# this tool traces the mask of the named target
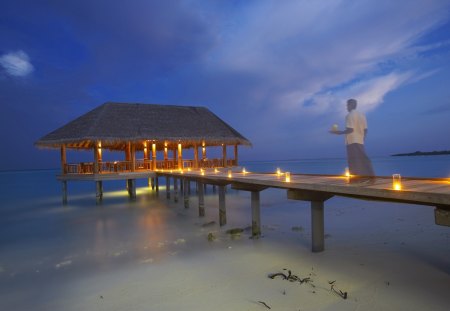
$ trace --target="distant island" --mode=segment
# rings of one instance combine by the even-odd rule
[[[443,151],[437,151],[427,152],[417,151],[412,153],[408,153],[394,154],[390,156],[420,156],[437,155],[446,155],[450,154],[450,150],[447,150]]]

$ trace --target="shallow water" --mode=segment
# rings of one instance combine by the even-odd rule
[[[161,284],[178,288],[183,282],[175,284],[168,276],[182,278],[185,273],[197,281],[192,281],[186,275],[185,282],[192,282],[189,288],[206,288],[204,282],[210,286],[222,286],[214,281],[214,276],[198,279],[205,269],[218,269],[218,274],[226,280],[232,271],[221,271],[221,264],[237,271],[245,265],[249,279],[259,282],[258,276],[248,271],[280,268],[277,261],[293,264],[292,257],[301,256],[308,259],[305,264],[324,260],[322,267],[330,273],[336,273],[327,261],[334,260],[352,276],[352,265],[348,263],[348,257],[385,272],[391,269],[374,254],[385,253],[404,260],[412,256],[413,267],[426,267],[423,274],[418,274],[419,281],[430,281],[425,273],[439,280],[435,283],[448,288],[450,271],[450,238],[448,228],[435,226],[431,207],[368,202],[335,197],[326,203],[327,251],[313,258],[310,252],[309,204],[305,202],[288,201],[283,190],[269,189],[261,193],[261,211],[264,237],[258,241],[247,239],[249,232],[245,231],[242,238],[233,239],[224,232],[233,227],[247,228],[251,223],[249,192],[228,189],[227,194],[227,227],[218,227],[218,195],[209,187],[205,200],[206,218],[199,218],[194,183],[192,187],[191,207],[185,210],[181,196],[178,203],[166,199],[163,184],[158,195],[146,186],[144,179],[138,182],[137,200],[133,202],[127,198],[124,181],[104,182],[104,204],[95,206],[94,184],[90,182],[69,182],[69,205],[61,206],[60,184],[55,179],[56,171],[43,171],[0,172],[0,310],[92,309],[107,289],[123,298],[116,305],[124,301],[133,294],[120,295],[122,288],[112,288],[126,279],[145,283],[143,276],[161,278]],[[404,176],[443,177],[450,175],[450,156],[431,157],[377,158],[372,160],[379,176],[400,173]],[[343,159],[269,162],[247,162],[242,164],[250,171],[274,171],[277,167],[294,172],[307,173],[340,174],[345,164]],[[251,262],[241,263],[239,258],[253,258],[257,254],[269,259],[252,268]],[[176,299],[170,306],[160,302],[161,310],[176,310],[180,302]],[[195,309],[199,306],[185,297],[185,310]],[[241,307],[246,303],[242,301],[233,306],[225,304],[223,309]],[[217,239],[212,243],[207,240],[208,233],[213,233]],[[163,289],[155,288],[165,300],[168,294]],[[397,278],[398,282],[407,282],[406,274]],[[369,278],[372,273],[361,268],[364,275]],[[248,310],[259,309],[259,305],[251,304]],[[269,260],[275,250],[279,252],[273,260]],[[450,302],[445,296],[440,298],[442,303]],[[232,297],[239,298],[239,292],[234,292]],[[229,279],[231,287],[239,286]],[[362,292],[360,298],[363,302],[366,293]],[[105,305],[104,310],[111,309],[111,305]],[[217,264],[203,260],[217,260]],[[354,282],[364,282],[356,277]],[[145,299],[145,294],[135,299]]]

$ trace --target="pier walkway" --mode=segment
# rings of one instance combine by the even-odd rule
[[[213,169],[164,171],[160,170],[156,171],[134,172],[109,174],[77,174],[61,175],[57,178],[63,182],[63,199],[67,204],[66,182],[74,180],[87,180],[96,181],[97,187],[97,201],[101,200],[102,195],[101,182],[105,180],[127,180],[127,187],[131,198],[136,197],[135,184],[135,179],[148,178],[151,186],[159,191],[159,178],[165,178],[167,198],[170,198],[171,186],[170,179],[173,179],[172,188],[176,202],[181,189],[185,207],[189,207],[189,189],[191,182],[197,182],[199,216],[205,216],[204,195],[204,185],[211,185],[218,186],[219,206],[219,222],[221,226],[226,224],[225,188],[230,185],[234,189],[242,190],[251,192],[252,236],[257,238],[261,233],[260,206],[260,192],[268,188],[277,188],[287,190],[287,199],[307,201],[311,202],[312,244],[312,252],[319,252],[324,250],[324,202],[334,196],[340,196],[358,199],[425,205],[434,207],[435,221],[438,225],[450,226],[450,179],[440,178],[402,178],[400,183],[394,185],[392,177],[375,177],[370,180],[357,182],[356,178],[336,175],[324,175],[277,173],[254,173],[239,171],[235,169]]]
[[[225,188],[228,184],[234,189],[251,191],[252,227],[252,236],[259,236],[261,232],[260,209],[259,193],[268,188],[274,188],[287,189],[287,199],[311,201],[312,243],[312,252],[319,252],[324,250],[324,202],[334,196],[341,196],[359,199],[426,205],[435,207],[435,218],[436,224],[450,226],[450,179],[403,178],[400,185],[393,185],[392,177],[376,177],[369,181],[355,182],[355,178],[333,175],[323,175],[272,173],[247,173],[233,171],[221,172],[217,171],[160,172],[156,175],[187,181],[194,181],[199,184],[198,189],[202,189],[204,184],[211,184],[219,187],[219,217],[220,225],[226,224]],[[199,214],[204,213],[203,189],[199,193]],[[185,205],[189,206],[189,197],[184,190]],[[165,191],[171,191],[169,186]]]

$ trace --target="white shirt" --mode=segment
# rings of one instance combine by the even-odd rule
[[[346,134],[346,143],[347,145],[355,143],[364,144],[364,132],[367,127],[367,122],[364,114],[360,113],[353,109],[346,117],[346,128],[352,128],[353,132],[349,134]]]

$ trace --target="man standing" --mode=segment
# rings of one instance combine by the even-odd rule
[[[364,114],[356,111],[357,103],[356,99],[349,99],[347,102],[347,109],[349,113],[346,117],[346,128],[343,132],[336,129],[329,131],[333,134],[342,135],[346,135],[345,138],[347,153],[347,157],[349,169],[351,175],[364,176],[375,176],[371,161],[366,154],[364,146],[364,141],[367,134],[367,122]]]

